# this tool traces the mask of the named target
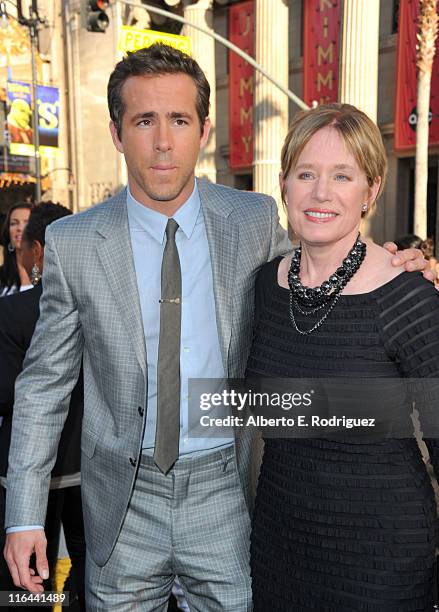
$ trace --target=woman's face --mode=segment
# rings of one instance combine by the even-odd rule
[[[362,206],[367,202],[369,208],[376,197],[379,187],[379,182],[370,188],[365,174],[347,148],[337,130],[331,127],[325,127],[315,133],[307,143],[298,159],[296,167],[292,169],[284,182],[281,177],[281,189],[284,184],[286,189],[285,197],[287,204],[289,221],[294,231],[303,242],[311,244],[328,244],[336,242],[352,234],[354,240],[361,221]]]
[[[9,235],[11,244],[17,249],[19,250],[21,247],[22,236],[24,228],[26,225],[30,215],[30,210],[26,208],[18,208],[11,212],[9,227]]]

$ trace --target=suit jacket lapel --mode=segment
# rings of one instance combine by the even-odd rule
[[[228,217],[233,209],[227,199],[220,197],[217,191],[206,181],[197,181],[204,218],[212,265],[213,283],[219,339],[225,372],[228,373],[228,357],[231,337],[233,306],[233,288],[236,268],[239,232],[238,226],[232,223]]]
[[[128,332],[128,337],[131,341],[142,371],[146,376],[146,354],[145,341],[137,282],[130,238],[126,205],[126,189],[112,198],[112,203],[107,212],[104,223],[98,228],[98,232],[102,238],[98,243],[97,249],[99,257],[103,266],[116,303]]]

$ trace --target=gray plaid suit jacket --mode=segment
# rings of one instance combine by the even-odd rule
[[[80,214],[57,221],[47,228],[41,313],[23,371],[17,381],[7,487],[6,527],[17,525],[44,524],[50,475],[56,456],[56,449],[68,408],[70,394],[78,377],[82,357],[84,361],[84,407],[81,466],[84,516],[88,549],[97,565],[103,565],[107,561],[117,539],[135,482],[143,435],[147,389],[146,350],[126,209],[126,190],[111,199]],[[198,181],[199,191],[211,255],[218,330],[225,370],[229,377],[241,377],[244,372],[251,342],[255,276],[262,265],[288,249],[286,234],[279,224],[276,205],[273,198]],[[248,441],[244,437],[236,442],[237,461],[243,488],[247,491],[250,455]]]

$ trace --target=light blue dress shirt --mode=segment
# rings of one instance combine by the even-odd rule
[[[218,437],[219,430],[212,427],[207,428],[205,437],[191,437],[191,425],[188,412],[188,380],[200,378],[221,379],[225,376],[218,336],[211,261],[204,220],[198,190],[196,184],[190,197],[176,212],[173,217],[179,226],[176,235],[176,243],[179,254],[182,279],[182,300],[180,366],[181,388],[180,409],[180,456],[233,444],[233,438]],[[154,451],[157,409],[157,370],[160,323],[161,267],[166,238],[165,233],[168,217],[141,204],[134,199],[128,188],[127,193],[127,208],[130,234],[144,329],[147,358],[148,390],[146,425],[143,444],[143,453],[152,455]]]

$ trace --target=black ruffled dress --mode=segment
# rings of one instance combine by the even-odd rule
[[[416,440],[411,438],[384,440],[368,444],[348,440],[302,439],[270,439],[266,440],[256,499],[251,546],[254,612],[330,611],[335,612],[407,612],[432,610],[435,575],[436,509],[431,483]],[[257,283],[254,339],[246,375],[254,377],[439,377],[439,293],[418,273],[403,273],[371,293],[343,296],[319,330],[307,336],[298,335],[289,319],[289,291],[277,284],[279,257],[260,270]],[[439,467],[439,445],[435,439],[426,440],[433,466]],[[299,328],[309,328],[310,321],[299,315]]]

